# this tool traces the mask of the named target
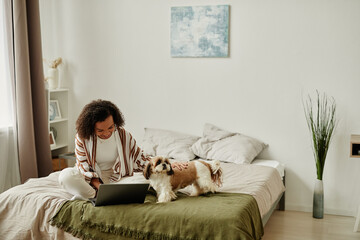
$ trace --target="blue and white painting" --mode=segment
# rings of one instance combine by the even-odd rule
[[[171,57],[228,57],[228,42],[229,20],[229,5],[218,5],[216,6],[172,7],[171,10]]]

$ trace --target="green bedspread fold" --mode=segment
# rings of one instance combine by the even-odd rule
[[[180,193],[177,200],[167,203],[156,203],[156,197],[153,192],[149,191],[144,204],[133,204],[95,207],[89,202],[76,200],[67,202],[63,205],[52,219],[50,223],[78,237],[85,239],[127,239],[131,238],[140,239],[154,239],[158,240],[177,239],[233,239],[256,240],[261,239],[263,232],[263,228],[260,215],[256,201],[251,195],[235,193],[222,193],[208,194],[204,196],[194,197],[190,197]]]

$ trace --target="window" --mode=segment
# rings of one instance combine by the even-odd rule
[[[0,128],[12,126],[13,124],[12,106],[11,103],[11,88],[9,74],[9,68],[7,50],[5,40],[5,36],[4,19],[3,4],[0,4],[0,52],[5,54],[0,54]]]

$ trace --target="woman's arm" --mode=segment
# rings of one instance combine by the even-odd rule
[[[134,170],[135,172],[140,171],[142,171],[145,167],[148,161],[150,161],[151,157],[149,156],[145,156],[142,149],[141,148],[137,146],[136,141],[129,132],[122,128],[119,128],[120,134],[120,138],[126,138],[122,140],[123,142],[128,143],[128,147],[130,160],[134,162]],[[172,164],[172,167],[180,170],[189,168],[188,167],[188,163],[186,162],[177,162]]]
[[[187,169],[188,167],[188,162],[175,162],[171,164],[172,169],[173,168],[176,168],[180,170],[181,172],[183,168],[184,169]]]
[[[151,157],[149,156],[145,156],[142,149],[141,148],[137,146],[135,139],[131,139],[134,140],[129,144],[137,151],[134,151],[134,153],[132,157],[135,164],[134,165],[134,170],[137,171],[142,171],[145,167],[148,161],[150,161]]]
[[[119,128],[119,132],[120,138],[123,144],[126,144],[124,145],[123,146],[124,152],[128,153],[126,157],[124,158],[128,158],[128,161],[134,162],[133,167],[134,171],[137,172],[142,171],[145,167],[146,163],[149,161],[151,157],[147,156],[145,156],[141,148],[137,145],[136,141],[128,131],[127,131],[123,128]]]
[[[90,186],[91,185],[95,188],[97,189],[95,190],[98,190],[101,183],[99,178],[92,178],[90,182]]]
[[[93,178],[94,178],[98,179],[99,177],[95,172],[91,171],[92,168],[90,159],[89,159],[87,153],[86,155],[86,150],[84,145],[85,143],[76,134],[75,141],[75,150],[76,162],[76,166],[80,172],[84,175],[86,182],[90,183]]]

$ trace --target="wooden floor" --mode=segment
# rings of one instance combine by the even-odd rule
[[[293,211],[275,211],[265,226],[263,240],[360,240],[360,232],[353,232],[355,221],[355,217],[349,217],[330,215],[325,215],[323,219],[316,219],[312,218],[312,213],[299,212]]]

